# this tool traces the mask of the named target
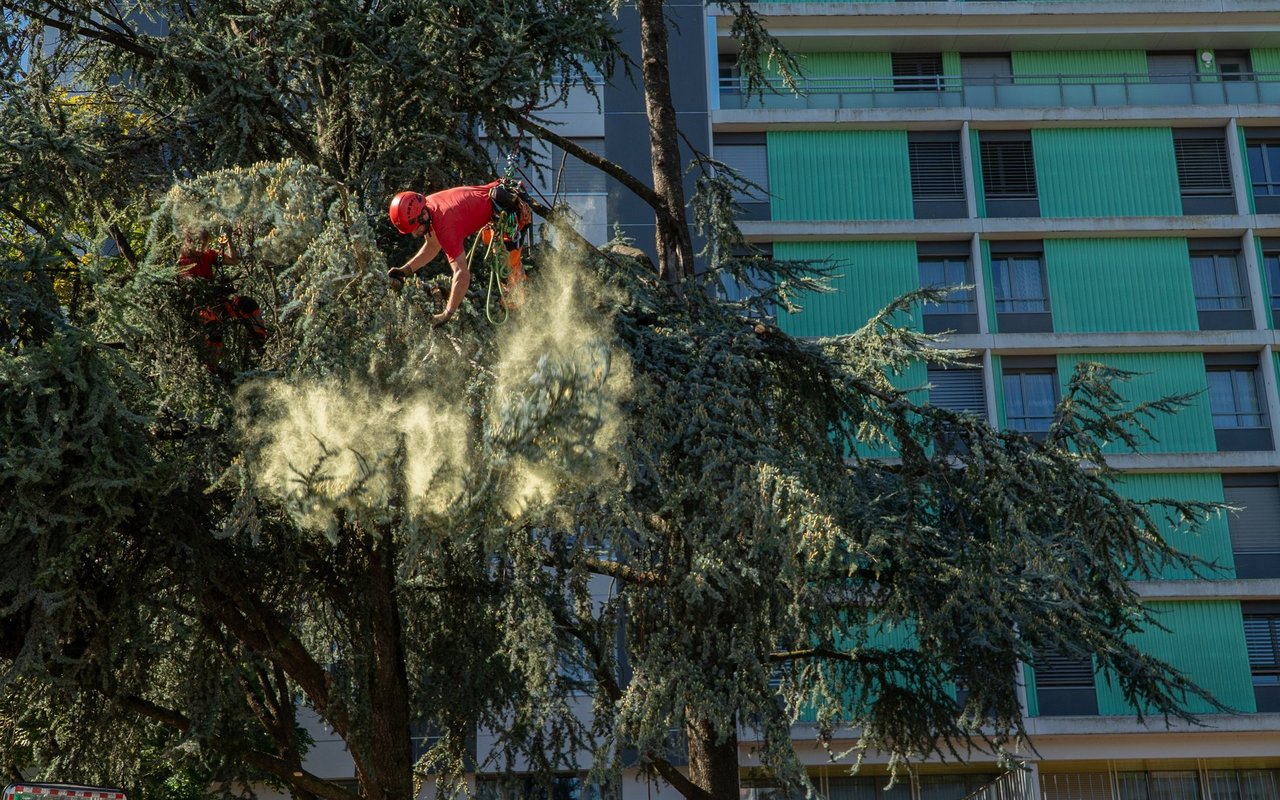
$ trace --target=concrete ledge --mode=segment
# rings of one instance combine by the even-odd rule
[[[1268,236],[1280,231],[1280,214],[1231,214],[1223,215],[1108,217],[1053,217],[843,220],[743,220],[738,225],[747,239],[752,242],[964,239],[976,234],[985,239],[1034,239],[1182,237],[1186,238],[1240,236],[1250,229],[1260,236]]]
[[[1136,581],[1131,584],[1140,597],[1148,599],[1173,600],[1200,600],[1207,599],[1230,600],[1259,600],[1280,598],[1280,579],[1240,579],[1218,580],[1202,580],[1166,581]]]
[[[1143,105],[1072,107],[989,108],[969,106],[911,108],[826,108],[720,109],[709,112],[714,131],[751,131],[784,129],[807,130],[833,129],[855,124],[868,127],[958,128],[962,122],[970,122],[985,128],[1027,128],[1100,123],[1160,126],[1193,120],[1203,122],[1205,126],[1223,125],[1228,119],[1235,118],[1259,125],[1274,125],[1280,118],[1280,105],[1272,104],[1197,105],[1186,104],[1173,106]]]

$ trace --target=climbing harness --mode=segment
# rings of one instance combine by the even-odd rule
[[[525,302],[526,276],[522,260],[523,249],[531,241],[531,214],[522,182],[511,177],[515,171],[516,151],[507,156],[507,169],[497,185],[489,192],[494,214],[493,219],[481,229],[473,244],[468,257],[468,265],[479,245],[484,244],[483,262],[490,266],[485,305],[486,318],[494,325],[505,324],[511,310],[517,309]],[[500,316],[495,316],[493,305],[495,293],[501,310]]]

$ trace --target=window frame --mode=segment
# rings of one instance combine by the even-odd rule
[[[964,218],[968,217],[967,190],[964,174],[962,142],[958,131],[908,131],[908,157],[913,203],[913,217],[917,219]],[[950,185],[940,188],[934,188],[943,183]]]
[[[1253,197],[1280,197],[1280,141],[1273,138],[1260,138],[1256,139],[1245,137],[1244,144],[1244,160],[1249,169],[1249,191],[1253,191]],[[1253,167],[1253,151],[1258,151],[1258,162],[1262,167],[1263,176],[1257,175]],[[1267,158],[1274,151],[1276,156],[1273,170],[1271,161]],[[1266,191],[1260,192],[1257,187],[1266,187]]]
[[[1037,650],[1033,656],[1032,662],[1035,678],[1035,689],[1039,716],[1094,716],[1098,715],[1097,692],[1097,670],[1091,656],[1087,657],[1089,678],[1087,684],[1080,679],[1086,658],[1076,658],[1070,659],[1060,654]],[[1053,675],[1063,665],[1069,668],[1068,674],[1061,676]],[[1044,660],[1053,659],[1052,663]]]
[[[1173,130],[1173,143],[1175,164],[1184,214],[1237,214],[1229,148],[1226,141],[1225,130],[1221,128],[1181,128]],[[1212,164],[1205,143],[1213,144]]]
[[[1001,385],[1003,397],[1004,424],[1007,429],[1017,431],[1037,439],[1045,436],[1052,425],[1061,396],[1056,357],[1007,357],[1002,358],[1001,373]],[[1052,402],[1046,414],[1032,414],[1027,399],[1026,383],[1029,378],[1047,379]],[[1043,427],[1031,427],[1027,422],[1043,420]],[[1015,393],[1011,388],[1011,381],[1015,381],[1018,388]],[[1013,407],[1015,396],[1019,407]],[[1023,425],[1016,424],[1015,421],[1023,421]]]
[[[1251,678],[1255,696],[1257,712],[1280,712],[1280,601],[1267,601],[1245,601],[1241,603],[1242,618]],[[1269,649],[1270,661],[1256,661],[1254,656]],[[1258,637],[1269,640],[1264,647],[1254,646]],[[1251,635],[1250,627],[1263,629],[1254,631]]]
[[[1210,412],[1215,430],[1232,430],[1269,428],[1268,416],[1261,389],[1257,367],[1244,365],[1217,365],[1205,367],[1209,391]],[[1214,383],[1210,376],[1227,376],[1225,387],[1229,390],[1230,408],[1215,407],[1215,400],[1224,397],[1222,393],[1214,394]],[[1223,424],[1227,420],[1231,420],[1234,424]],[[1254,424],[1243,424],[1250,421]]]
[[[987,217],[1040,217],[1034,143],[1030,131],[985,131],[979,131],[979,152],[982,187]]]
[[[968,242],[918,242],[917,247],[917,279],[922,288],[966,284],[971,288],[953,290],[948,293],[946,302],[939,304],[928,303],[921,306],[924,330],[929,333],[948,331],[959,333],[975,333],[979,331],[974,271]],[[941,281],[926,280],[926,265],[942,265]]]
[[[944,70],[942,52],[895,52],[890,54],[893,92],[938,92],[944,89]]]

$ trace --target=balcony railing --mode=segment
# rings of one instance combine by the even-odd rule
[[[864,76],[807,78],[799,81],[800,95],[789,91],[780,80],[772,80],[762,97],[745,95],[739,78],[720,79],[720,97],[722,109],[838,109],[978,107],[983,108],[1023,108],[1243,104],[1280,104],[1280,72],[1255,72],[1224,75],[1203,74],[1196,76],[1113,74],[1021,76],[974,79],[951,75],[898,77],[888,76]]]

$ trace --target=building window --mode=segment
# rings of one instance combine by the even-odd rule
[[[1280,578],[1280,485],[1275,474],[1247,473],[1223,475],[1224,503],[1238,510],[1229,513],[1227,517],[1229,532],[1237,577],[1244,579]]]
[[[1280,213],[1280,138],[1270,139],[1255,139],[1251,136],[1247,139],[1246,154],[1255,209],[1260,213]]]
[[[985,419],[987,412],[986,397],[981,362],[972,361],[947,367],[931,367],[926,371],[929,387],[929,403],[935,406]]]
[[[1259,401],[1256,369],[1243,367],[1209,369],[1207,374],[1214,425],[1216,429],[1254,428],[1265,427],[1266,418]]]
[[[1147,52],[1147,59],[1148,72],[1152,83],[1171,83],[1188,84],[1195,80],[1198,70],[1196,54],[1192,52]]]
[[[1224,135],[1222,129],[1179,129],[1174,131],[1174,149],[1184,214],[1228,214],[1237,213],[1232,188],[1230,163]]]
[[[1004,357],[1002,365],[1002,372],[1006,423],[1009,428],[1040,438],[1048,431],[1055,415],[1058,398],[1058,386],[1055,356],[1041,357]]]
[[[987,217],[1018,217],[1039,216],[1039,209],[1033,147],[1030,132],[981,131],[979,139],[982,177]]]
[[[893,53],[891,59],[894,91],[941,91],[943,87],[943,66],[941,53]]]
[[[1092,658],[1054,652],[1038,651],[1034,657],[1035,683],[1037,702],[1040,716],[1069,716],[1096,715],[1098,711]]]
[[[718,59],[718,82],[721,95],[736,95],[741,94],[742,90],[741,72],[736,55],[720,55]]]
[[[1052,332],[1052,317],[1043,256],[1040,243],[1020,242],[991,243],[991,279],[998,329],[1000,333]]]
[[[1264,249],[1263,262],[1268,284],[1268,292],[1272,313],[1273,327],[1280,327],[1280,242],[1270,242],[1264,239],[1263,244]]]
[[[915,219],[948,218],[962,218],[968,216],[959,132],[944,131],[940,132],[908,132],[908,147],[914,214]]]
[[[1252,353],[1214,353],[1205,355],[1210,407],[1218,451],[1251,451],[1272,449],[1272,441],[1268,418],[1259,388],[1257,355]]]
[[[1215,800],[1273,800],[1280,796],[1280,771],[1274,770],[1252,769],[1248,770],[1208,770],[1209,796]],[[1258,711],[1263,710],[1260,703]]]
[[[479,800],[620,800],[622,794],[617,786],[607,789],[576,774],[567,774],[553,776],[549,787],[531,775],[499,776],[476,776],[476,795]]]
[[[966,286],[948,291],[942,302],[924,304],[922,311],[925,332],[932,333],[951,331],[961,333],[975,333],[979,330],[968,242],[921,242],[917,244],[919,281],[922,288],[934,288]]]
[[[1259,712],[1280,712],[1280,601],[1259,602],[1242,602],[1244,630],[1257,708]]]
[[[1229,240],[1218,242],[1191,241],[1190,259],[1193,287],[1201,330],[1229,330],[1252,329],[1254,325],[1249,299],[1249,290],[1242,274],[1240,253],[1236,242]]]
[[[992,53],[990,54],[961,54],[960,59],[962,81],[966,87],[991,87],[1012,84],[1012,66],[1010,53]]]
[[[715,158],[737,171],[740,176],[759,188],[744,187],[735,192],[733,199],[740,205],[742,220],[766,220],[770,218],[768,155],[765,134],[717,134],[714,140],[714,154]]]
[[[606,175],[597,168],[589,165],[554,145],[549,145],[549,179],[550,187],[557,195],[603,194],[607,192]],[[573,139],[574,143],[594,154],[603,156],[605,152],[604,138],[599,137]]]
[[[1118,772],[1116,776],[1117,793],[1120,800],[1201,800],[1199,774],[1193,770],[1180,770],[1178,771]]]
[[[1249,51],[1219,51],[1214,54],[1218,73],[1222,81],[1241,81],[1254,79]]]

